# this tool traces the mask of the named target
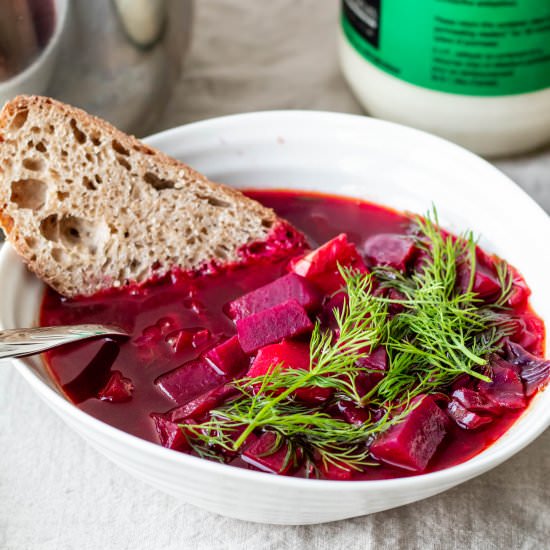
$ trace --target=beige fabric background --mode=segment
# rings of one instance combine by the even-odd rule
[[[9,367],[1,365],[0,376],[0,550],[188,549],[380,549],[550,549],[550,431],[513,459],[488,474],[431,499],[367,517],[316,526],[290,527],[257,525],[223,518],[177,501],[135,480],[92,450],[62,424]],[[170,105],[159,123],[159,129],[199,119],[236,112],[278,108],[298,108],[361,112],[338,72],[335,47],[337,0],[273,0],[266,2],[239,0],[197,0],[195,35],[185,71]],[[550,150],[497,163],[550,211]]]

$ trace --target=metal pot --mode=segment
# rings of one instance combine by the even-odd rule
[[[107,120],[127,132],[142,136],[152,128],[167,103],[173,87],[180,74],[182,62],[190,41],[192,18],[192,0],[72,0],[58,61],[47,94],[66,102],[80,107]]]

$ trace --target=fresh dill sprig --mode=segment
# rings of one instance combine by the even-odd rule
[[[500,296],[491,304],[485,304],[473,290],[476,260],[476,243],[471,232],[457,238],[445,233],[439,228],[436,210],[424,217],[415,217],[419,245],[425,253],[422,268],[408,277],[388,268],[379,268],[374,271],[384,287],[396,289],[404,298],[392,301],[399,304],[405,309],[389,321],[388,339],[385,343],[390,359],[390,368],[383,380],[364,398],[364,402],[371,401],[381,403],[398,399],[405,392],[411,397],[424,393],[436,392],[452,383],[459,375],[464,374],[483,380],[490,380],[483,372],[490,355],[500,349],[503,337],[510,332],[509,320],[499,311],[508,298],[511,288],[507,265],[503,262],[497,262],[497,273],[502,286]],[[469,269],[469,280],[465,290],[458,288],[458,270],[461,266]]]
[[[319,407],[313,408],[297,402],[293,394],[298,389],[311,387],[332,388],[339,397],[361,402],[354,381],[359,372],[370,370],[357,368],[356,362],[385,338],[387,311],[387,304],[377,299],[373,293],[372,275],[357,273],[342,268],[342,274],[346,283],[348,297],[342,309],[334,311],[338,330],[338,339],[329,331],[322,330],[320,323],[316,323],[310,341],[310,370],[275,368],[268,374],[252,378],[243,378],[233,383],[242,395],[228,405],[212,411],[210,420],[198,425],[182,425],[186,432],[208,446],[231,452],[238,450],[252,432],[258,429],[270,430],[282,436],[293,445],[299,445],[313,465],[315,459],[325,464],[344,465],[357,469],[370,463],[366,443],[369,438],[394,422],[388,409],[381,419],[358,428],[331,416]]]
[[[347,297],[342,308],[334,310],[337,327],[336,334],[316,323],[310,341],[310,370],[286,369],[280,364],[265,375],[239,379],[233,383],[240,393],[239,397],[212,411],[205,423],[181,425],[196,453],[207,458],[218,459],[224,454],[237,452],[253,432],[268,431],[275,433],[275,443],[268,453],[277,452],[283,444],[288,446],[285,461],[297,461],[298,453],[317,474],[320,465],[360,470],[373,463],[369,453],[369,446],[374,437],[402,420],[414,406],[413,398],[421,394],[441,392],[463,373],[485,381],[488,357],[502,346],[502,339],[510,331],[509,319],[505,313],[505,305],[512,288],[512,277],[505,262],[497,262],[496,269],[502,292],[492,304],[485,304],[473,291],[476,261],[476,243],[471,233],[456,238],[440,230],[435,209],[432,214],[414,219],[417,246],[422,252],[422,264],[409,276],[388,268],[376,268],[371,275],[341,268]],[[358,426],[330,415],[327,405],[309,406],[295,399],[295,390],[312,387],[333,388],[333,401],[344,399],[369,408],[370,419]],[[379,346],[385,346],[389,357],[388,373],[365,395],[359,395],[355,380],[360,372],[373,372],[358,365],[358,361]],[[469,280],[466,289],[459,289],[458,278],[461,266],[469,269]],[[399,297],[388,298],[375,291],[375,285],[396,290]],[[399,305],[402,311],[389,316],[389,305]]]

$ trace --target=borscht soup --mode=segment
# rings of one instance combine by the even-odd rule
[[[365,480],[401,477],[435,471],[463,462],[488,447],[510,428],[550,377],[550,361],[544,359],[545,324],[529,306],[529,286],[515,267],[481,249],[472,234],[453,235],[439,227],[435,208],[424,216],[404,214],[360,200],[312,193],[273,190],[247,191],[247,195],[272,208],[304,235],[277,251],[267,243],[255,243],[242,263],[188,273],[175,271],[163,278],[87,297],[67,299],[47,288],[39,314],[41,325],[100,323],[116,324],[131,333],[127,340],[103,339],[70,345],[46,354],[47,368],[68,399],[85,412],[117,428],[170,449],[235,466],[274,474],[338,480]]]

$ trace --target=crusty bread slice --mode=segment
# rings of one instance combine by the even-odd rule
[[[236,190],[212,182],[189,167],[119,131],[106,122],[77,109],[46,97],[20,96],[6,104],[0,114],[0,222],[9,240],[31,270],[64,296],[89,295],[104,289],[163,275],[173,268],[192,270],[212,261],[222,264],[239,260],[239,251],[248,244],[266,239],[279,223],[273,211],[246,197]]]

